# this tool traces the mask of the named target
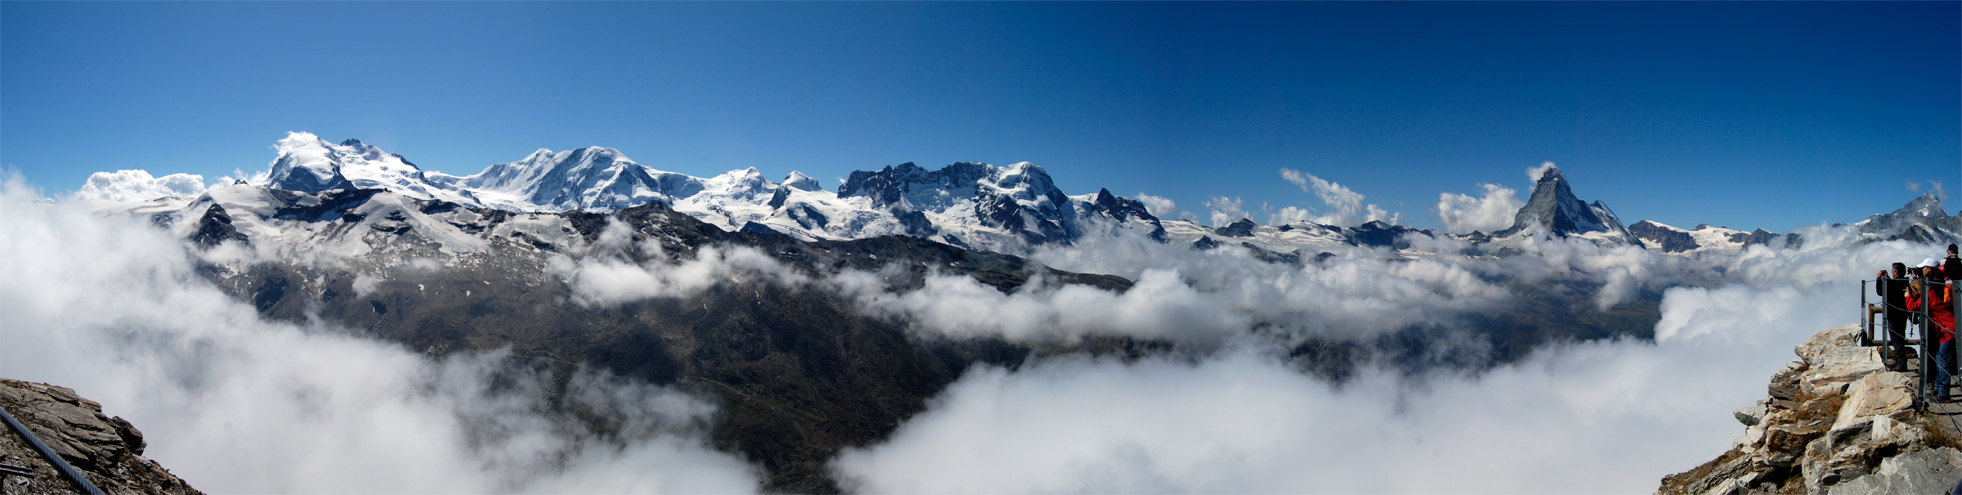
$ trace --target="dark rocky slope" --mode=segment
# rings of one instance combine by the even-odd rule
[[[1037,346],[989,338],[949,339],[923,336],[896,321],[860,314],[850,301],[818,286],[788,287],[761,279],[724,280],[696,295],[652,298],[616,305],[581,306],[561,276],[545,271],[546,257],[570,247],[534,239],[505,243],[476,262],[453,262],[437,270],[398,270],[366,290],[356,289],[357,272],[284,263],[261,264],[236,274],[215,267],[204,272],[221,286],[273,319],[302,322],[313,316],[365,335],[396,342],[430,355],[509,348],[520,361],[563,380],[578,368],[596,369],[653,383],[677,386],[717,400],[721,408],[710,434],[715,447],[738,453],[765,469],[764,490],[796,492],[837,492],[826,463],[842,448],[878,442],[974,363],[1016,367],[1031,353],[1087,351],[1134,354],[1161,344],[1120,339],[1094,339]],[[847,268],[881,273],[891,289],[920,288],[929,273],[965,275],[1007,293],[1037,278],[1048,283],[1082,284],[1122,291],[1131,283],[1120,277],[1060,272],[1017,257],[965,249],[911,237],[885,237],[848,241],[804,242],[778,234],[726,231],[655,203],[608,214],[573,212],[562,214],[579,237],[594,242],[613,220],[631,229],[634,244],[654,239],[673,260],[695,259],[708,246],[751,246],[798,272],[814,276]],[[510,216],[487,211],[485,223]],[[607,418],[587,418],[604,431]],[[647,261],[647,253],[635,250],[635,261]]]
[[[122,418],[103,415],[99,403],[81,397],[66,387],[0,378],[0,406],[31,430],[35,436],[106,493],[125,494],[184,495],[200,493],[156,463],[142,456],[146,444],[140,431]],[[11,429],[0,429],[0,463],[26,467],[35,474],[32,478],[8,476],[0,479],[5,486],[0,492],[12,494],[78,494],[83,492]]]

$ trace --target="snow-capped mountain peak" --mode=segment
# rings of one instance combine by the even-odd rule
[[[816,179],[797,171],[792,171],[780,185],[794,189],[806,191],[814,191],[823,190],[821,183]]]
[[[298,191],[316,191],[352,187],[342,173],[343,164],[338,160],[332,145],[310,133],[302,132],[290,132],[286,138],[280,140],[276,148],[279,152],[268,173],[254,183],[268,187]]]
[[[688,197],[703,190],[702,180],[681,174],[656,170],[640,165],[613,148],[593,146],[584,148],[554,152],[542,148],[518,162],[494,164],[478,174],[461,178],[459,185],[479,191],[478,196],[489,206],[527,211],[584,209],[615,210],[656,201],[672,204],[675,199]]]
[[[1582,236],[1614,243],[1627,242],[1631,236],[1618,218],[1603,202],[1584,203],[1573,194],[1566,178],[1559,168],[1548,164],[1536,184],[1529,200],[1516,214],[1513,226],[1494,235],[1503,237],[1527,231],[1536,226],[1556,236]]]
[[[354,139],[348,139],[337,145],[306,132],[292,132],[276,146],[280,153],[269,170],[255,184],[278,189],[313,192],[337,189],[390,189],[417,199],[438,199],[455,202],[473,202],[469,193],[442,186],[439,181],[433,181],[418,167],[401,156]]]
[[[1855,224],[1864,232],[1872,233],[1900,231],[1911,224],[1926,224],[1940,222],[1949,217],[1944,208],[1942,198],[1934,192],[1928,192],[1917,197],[1896,211],[1872,216]]]
[[[382,189],[411,200],[440,200],[461,207],[526,212],[581,210],[610,211],[656,202],[726,230],[780,233],[807,240],[840,240],[904,234],[974,249],[1021,253],[1043,244],[1071,244],[1084,234],[1087,221],[1138,231],[1159,242],[1172,242],[1172,226],[1146,211],[1142,203],[1104,191],[1074,197],[1066,195],[1042,167],[1026,161],[1000,166],[977,162],[959,162],[932,171],[909,162],[876,170],[854,172],[832,193],[807,174],[792,171],[778,184],[753,166],[704,178],[653,169],[636,162],[617,149],[595,146],[565,150],[537,149],[518,161],[493,164],[472,175],[460,176],[422,170],[405,158],[352,138],[335,145],[309,133],[294,133],[279,142],[280,157],[254,185],[305,192],[368,195]],[[1326,229],[1302,227],[1273,228],[1272,243],[1256,237],[1249,241],[1263,246],[1309,242],[1316,245],[1359,244],[1345,231],[1316,235]],[[1196,239],[1213,231],[1180,224],[1177,235]]]

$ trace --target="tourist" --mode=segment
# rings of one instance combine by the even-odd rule
[[[1933,389],[1928,391],[1928,396],[1933,400],[1946,401],[1950,376],[1949,370],[1954,349],[1954,314],[1952,305],[1945,298],[1941,288],[1925,280],[1912,280],[1910,284],[1906,308],[1910,311],[1923,311],[1923,304],[1927,305],[1928,320],[1924,325],[1923,339],[1933,337],[1937,344],[1934,348],[1935,368],[1935,379],[1932,383]]]
[[[1885,330],[1887,334],[1886,345],[1892,348],[1893,359],[1890,368],[1896,371],[1907,371],[1906,356],[1906,320],[1909,313],[1905,310],[1906,266],[1902,263],[1897,262],[1892,264],[1892,276],[1885,270],[1878,273],[1875,283],[1876,294],[1882,298],[1881,302],[1884,312]]]

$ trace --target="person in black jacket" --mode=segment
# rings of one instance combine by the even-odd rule
[[[1962,278],[1962,258],[1958,258],[1958,246],[1955,244],[1949,244],[1946,251],[1947,255],[1942,263],[1941,270],[1951,280]]]
[[[1892,264],[1892,277],[1885,271],[1878,273],[1875,285],[1876,295],[1881,297],[1884,310],[1885,328],[1888,334],[1887,347],[1891,347],[1893,358],[1890,367],[1893,371],[1907,372],[1906,345],[1906,321],[1908,314],[1906,307],[1907,276],[1905,263],[1896,262]]]

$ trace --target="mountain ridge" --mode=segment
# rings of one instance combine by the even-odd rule
[[[1205,248],[1245,244],[1271,254],[1333,253],[1352,247],[1410,248],[1404,236],[1460,239],[1477,245],[1541,232],[1556,238],[1580,238],[1607,245],[1630,245],[1683,256],[1711,250],[1735,251],[1754,246],[1802,246],[1800,233],[1682,229],[1647,220],[1626,226],[1602,200],[1587,202],[1576,197],[1564,172],[1550,164],[1541,169],[1528,201],[1515,212],[1512,225],[1500,231],[1450,235],[1393,224],[1346,227],[1312,224],[1203,226],[1188,220],[1163,220],[1147,212],[1140,201],[1102,191],[1073,197],[1058,189],[1044,168],[1024,161],[1005,166],[963,161],[930,171],[910,162],[851,173],[833,193],[802,172],[792,171],[778,184],[751,167],[704,178],[655,169],[635,162],[615,149],[595,146],[559,151],[540,148],[521,160],[494,164],[473,175],[457,176],[422,170],[405,158],[352,138],[335,145],[310,134],[297,132],[280,141],[280,156],[252,183],[284,190],[319,191],[343,188],[383,188],[413,197],[509,211],[550,212],[579,210],[612,211],[657,201],[730,231],[774,232],[806,240],[860,239],[885,235],[909,235],[967,248],[1024,254],[1044,245],[1071,245],[1101,223],[1135,231],[1154,241]],[[1865,242],[1900,239],[1937,244],[1962,241],[1962,219],[1942,212],[1940,197],[1929,192],[1892,213],[1878,214],[1854,224]],[[1218,243],[1223,238],[1245,238],[1240,242]]]

